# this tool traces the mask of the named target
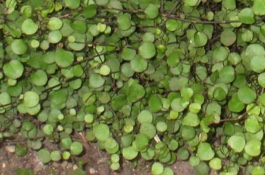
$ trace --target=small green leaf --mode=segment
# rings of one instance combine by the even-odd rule
[[[196,32],[194,35],[194,40],[195,44],[197,47],[201,47],[205,45],[206,45],[206,44],[208,40],[208,38],[206,34],[202,32]]]
[[[94,88],[98,88],[104,85],[105,81],[104,77],[103,79],[101,75],[97,74],[91,74],[89,78],[89,82],[90,86],[92,86]]]
[[[201,160],[208,161],[212,159],[214,157],[215,153],[212,148],[210,144],[209,143],[205,143],[203,142],[199,144],[196,156],[198,156]]]
[[[137,56],[132,60],[130,61],[132,62],[130,62],[132,70],[136,72],[142,72],[146,70],[148,66],[148,64],[147,60],[142,58],[143,57]]]
[[[181,21],[176,20],[172,19],[168,19],[166,22],[166,29],[172,32],[175,31],[180,28],[182,24]]]
[[[42,149],[38,151],[37,156],[38,154],[38,159],[43,163],[47,163],[51,160],[50,156],[50,152],[46,149]]]
[[[258,55],[253,57],[252,58],[250,64],[251,67],[254,72],[260,73],[264,71],[265,69],[265,65],[263,64],[265,60],[265,56]]]
[[[72,52],[62,49],[57,49],[55,55],[56,53],[55,57],[55,61],[58,66],[65,68],[71,65],[74,61],[74,56]]]
[[[52,151],[50,155],[51,159],[51,160],[56,161],[62,160],[61,159],[61,155],[59,151],[55,150],[56,151]]]
[[[39,95],[35,92],[31,91],[27,91],[24,95],[23,100],[23,102],[25,106],[30,108],[33,107],[37,106],[39,103],[39,99],[40,101]]]
[[[257,118],[254,116],[252,115],[248,117],[245,121],[245,127],[246,131],[252,133],[256,133],[261,130],[261,127],[259,123]]]
[[[97,12],[96,6],[97,7],[95,4],[90,4],[92,5],[88,5],[85,9],[84,7],[84,10],[82,14],[87,18],[91,18],[95,16]]]
[[[253,6],[253,10],[255,14],[261,16],[265,15],[265,5],[263,0],[255,0]]]
[[[64,0],[65,6],[71,9],[77,9],[80,5],[80,0]]]
[[[235,43],[235,42],[237,38],[235,33],[231,30],[225,30],[221,33],[220,38],[221,36],[220,40],[222,44],[226,46],[230,46]]]
[[[123,59],[128,61],[133,59],[134,57],[135,59],[136,54],[136,50],[129,48],[124,48],[122,51],[121,56]]]
[[[38,28],[38,24],[37,24],[31,19],[26,19],[22,24],[21,29],[24,34],[28,35],[32,35],[37,32]]]
[[[175,52],[171,52],[168,56],[167,59],[167,63],[170,67],[174,67],[178,65],[180,61],[180,56],[178,51],[173,51]]]
[[[139,47],[138,49],[139,53],[140,56],[145,59],[151,59],[156,53],[156,49],[153,43],[151,42],[143,42]]]
[[[220,158],[213,158],[209,163],[210,167],[215,170],[220,170],[222,167],[222,162]]]
[[[254,140],[249,140],[246,145],[245,148],[245,152],[249,155],[255,157],[253,156],[257,156],[260,155],[261,151],[261,142],[258,140],[256,140],[252,139]]]
[[[140,127],[140,133],[142,133],[148,136],[150,140],[151,139],[155,137],[154,136],[156,135],[156,130],[155,126],[151,123],[142,123]]]
[[[144,111],[141,111],[138,115],[137,119],[139,123],[145,123],[143,122],[151,123],[153,119],[153,116],[151,112],[147,110],[142,110]]]
[[[14,39],[11,44],[11,48],[14,53],[18,55],[22,55],[26,53],[27,49],[27,46],[25,42],[21,39]]]
[[[96,138],[101,141],[105,141],[108,137],[109,139],[110,133],[110,131],[108,125],[104,124],[100,124],[96,126],[93,128],[93,133],[94,133]]]
[[[242,136],[238,135],[234,135],[229,138],[227,144],[228,142],[228,144],[234,151],[238,153],[243,151],[245,147],[245,140]]]
[[[51,19],[50,17],[47,25],[47,28],[51,30],[58,30],[62,28],[63,24],[63,23],[60,18],[55,17],[51,17]]]
[[[251,89],[251,88],[247,86],[242,86],[244,87],[239,88],[237,95],[238,95],[238,98],[242,103],[247,104],[254,102],[257,96],[255,91]]]
[[[255,16],[253,10],[250,8],[245,8],[241,10],[238,15],[240,22],[244,23],[245,24],[251,24],[255,22]]]
[[[125,159],[129,160],[133,160],[138,155],[138,151],[137,151],[131,146],[127,147],[126,147],[122,149],[122,154]]]
[[[70,149],[70,153],[73,155],[80,155],[81,154],[83,150],[83,145],[79,142],[75,141],[71,144]]]
[[[10,78],[15,80],[16,79],[20,78],[22,75],[24,71],[24,67],[23,64],[20,64],[22,63],[16,60],[11,60],[11,61],[5,64],[4,64],[3,68],[4,74]]]
[[[129,17],[127,16],[129,15],[123,14],[121,15],[119,15],[117,19],[118,27],[120,30],[127,30],[131,28],[131,21]]]
[[[236,93],[235,96],[234,94],[228,103],[228,109],[232,112],[241,112],[244,108],[245,107],[244,103],[240,101],[238,96]]]
[[[58,30],[53,30],[55,31],[51,31],[48,35],[48,40],[49,42],[54,44],[60,42],[62,38],[62,33]]]
[[[164,166],[160,163],[159,162],[155,162],[155,164],[154,162],[151,168],[151,171],[153,175],[161,175],[162,174],[164,170]]]
[[[127,98],[129,102],[135,102],[139,100],[144,97],[145,93],[145,90],[143,86],[139,84],[132,84],[129,88],[129,89],[128,93]]]
[[[157,6],[153,4],[147,4],[149,5],[145,8],[144,12],[147,16],[147,18],[152,19],[156,18],[158,15],[159,11]]]
[[[157,112],[161,110],[162,106],[162,102],[160,97],[156,95],[154,95],[152,94],[149,99],[148,102],[148,106],[150,110],[150,111],[155,112]]]
[[[43,132],[47,135],[51,135],[54,131],[54,129],[52,125],[50,124],[46,124],[43,128]]]

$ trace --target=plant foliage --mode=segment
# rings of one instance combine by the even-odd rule
[[[150,171],[154,174],[173,174],[172,170],[163,166],[173,164],[177,158],[190,161],[199,174],[207,174],[210,167],[222,174],[238,174],[247,173],[255,175],[264,173],[265,160],[263,150],[264,145],[265,79],[265,50],[263,46],[265,42],[265,25],[263,21],[265,13],[265,5],[263,0],[183,0],[179,1],[155,0],[131,0],[125,1],[111,0],[63,0],[59,1],[29,0],[22,1],[8,0],[0,5],[0,80],[0,142],[18,133],[27,139],[27,148],[38,150],[39,159],[44,163],[77,156],[82,153],[85,142],[96,142],[111,155],[111,168],[117,171],[120,167],[120,157],[130,160],[141,158],[154,161]],[[58,150],[49,150],[42,145],[44,138],[59,144]],[[78,132],[83,134],[84,143],[74,139],[73,134]]]

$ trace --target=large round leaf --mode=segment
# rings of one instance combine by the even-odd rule
[[[144,12],[147,16],[149,19],[153,19],[157,17],[159,12],[158,7],[157,6],[153,4],[149,4],[144,11]]]
[[[255,101],[257,94],[256,96],[256,92],[249,87],[247,86],[243,86],[245,87],[241,87],[238,91],[237,96],[238,94],[238,99],[245,104],[247,104],[251,103]]]
[[[265,70],[265,63],[264,65],[265,60],[265,56],[257,55],[258,56],[254,56],[251,60],[250,65],[253,71],[259,73],[260,73]]]
[[[128,15],[122,14],[123,15],[119,15],[117,19],[118,27],[119,29],[123,30],[127,30],[131,28],[131,21]]]
[[[261,16],[265,15],[265,5],[263,0],[255,0],[253,6],[253,10],[255,14]]]
[[[11,61],[5,64],[4,63],[3,70],[5,75],[12,79],[17,79],[21,77],[24,71],[24,66],[21,64],[22,63],[16,60],[11,60]]]
[[[221,33],[220,37],[221,37],[220,39],[222,44],[226,46],[231,46],[236,40],[236,34],[231,30],[225,30]]]
[[[209,143],[205,143],[203,142],[199,144],[196,156],[197,156],[202,160],[206,161],[210,160],[214,157],[215,153],[212,148],[210,144]]]
[[[79,142],[75,141],[71,144],[70,149],[70,151],[72,155],[77,155],[81,154],[83,150],[83,145]]]
[[[11,44],[11,48],[14,53],[18,55],[24,55],[22,54],[26,53],[27,49],[27,46],[25,42],[23,41],[25,40],[19,39],[14,39]]]
[[[54,17],[51,18],[50,17],[47,25],[47,28],[51,30],[58,30],[62,28],[63,24],[63,23],[60,18]]]
[[[206,45],[206,44],[208,40],[208,38],[206,34],[202,32],[196,32],[194,35],[194,41],[196,46],[199,47]]]
[[[74,61],[74,56],[72,52],[62,49],[58,49],[57,51],[56,49],[55,61],[57,65],[64,68],[70,66]]]
[[[31,74],[31,80],[32,84],[36,85],[37,86],[43,86],[47,83],[48,79],[46,72],[42,70],[37,70],[37,71]]]
[[[40,99],[38,94],[35,92],[31,91],[27,91],[24,95],[23,100],[24,105],[27,107],[31,108],[37,106],[39,103],[39,99]]]
[[[51,160],[50,156],[50,152],[46,149],[42,149],[38,151],[37,156],[38,154],[38,159],[43,163],[47,163]]]
[[[240,22],[247,24],[251,24],[255,22],[255,16],[253,10],[250,8],[245,8],[241,10],[238,15]]]
[[[31,35],[37,32],[38,28],[38,24],[37,24],[31,19],[26,19],[22,24],[21,28],[22,32],[26,34],[27,35]]]
[[[104,77],[103,79],[101,75],[97,74],[91,74],[89,78],[89,83],[92,87],[97,88],[98,88],[104,85],[105,81]]]
[[[140,57],[141,56],[137,56],[132,60],[130,61],[132,62],[130,62],[132,70],[136,72],[142,72],[146,70],[148,66],[148,64],[147,60]]]
[[[250,132],[251,133],[256,133],[261,130],[261,127],[259,122],[258,121],[257,117],[253,116],[249,116],[245,121],[245,123],[244,123],[246,131]]]
[[[130,160],[134,159],[138,154],[138,151],[137,151],[131,146],[127,147],[126,147],[122,149],[122,154],[125,159]]]
[[[130,86],[129,89],[128,93],[127,98],[129,102],[135,102],[141,99],[145,95],[145,91],[144,87],[139,84],[134,84]]]
[[[243,151],[245,147],[245,140],[242,136],[236,135],[231,136],[228,140],[228,144],[234,151],[238,153]]]
[[[96,138],[101,141],[104,141],[108,139],[110,135],[110,131],[108,125],[104,124],[100,124],[98,125],[93,128],[93,132]]]
[[[149,59],[153,57],[156,53],[156,49],[153,43],[151,42],[144,42],[139,46],[138,51],[139,49],[139,54],[142,58],[147,59]]]
[[[258,156],[261,152],[261,142],[258,140],[256,140],[252,139],[254,140],[249,140],[246,145],[245,148],[245,152],[251,156]]]

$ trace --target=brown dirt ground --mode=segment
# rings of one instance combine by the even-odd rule
[[[21,157],[16,156],[14,152],[14,147],[19,139],[20,144],[19,136],[12,140],[5,140],[0,146],[0,175],[16,175],[16,170],[20,168],[28,168],[32,169],[35,175],[74,175],[73,171],[77,168],[76,163],[83,159],[84,164],[83,171],[84,169],[87,175],[151,175],[150,171],[151,163],[144,160],[138,161],[136,167],[132,166],[134,164],[123,159],[121,171],[115,171],[115,172],[110,169],[108,161],[109,155],[105,152],[99,149],[95,143],[84,143],[84,151],[83,155],[74,158],[68,161],[54,162],[44,164],[39,160],[37,156],[37,152],[33,150],[29,150],[25,156]],[[188,162],[184,161],[178,161],[171,166],[171,167],[176,175],[196,175],[192,166]],[[57,146],[47,142],[43,143],[50,148]]]

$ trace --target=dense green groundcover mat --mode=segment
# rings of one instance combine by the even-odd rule
[[[188,160],[199,174],[206,175],[211,167],[222,175],[232,175],[245,173],[255,175],[265,174],[264,166],[265,160],[264,154],[265,72],[265,25],[264,21],[265,5],[264,0],[104,0],[7,0],[0,4],[0,80],[0,138],[1,142],[18,133],[28,141],[25,145],[16,145],[16,154],[21,157],[30,149],[37,150],[39,159],[44,163],[54,161],[67,160],[82,153],[84,145],[70,137],[75,133],[83,133],[87,142],[97,142],[99,147],[110,154],[110,165],[113,170],[119,170],[122,157],[128,160],[146,159],[152,162],[151,172],[155,175],[170,175],[174,173],[168,166],[178,160]],[[50,150],[42,145],[45,139],[58,144],[59,150]]]

